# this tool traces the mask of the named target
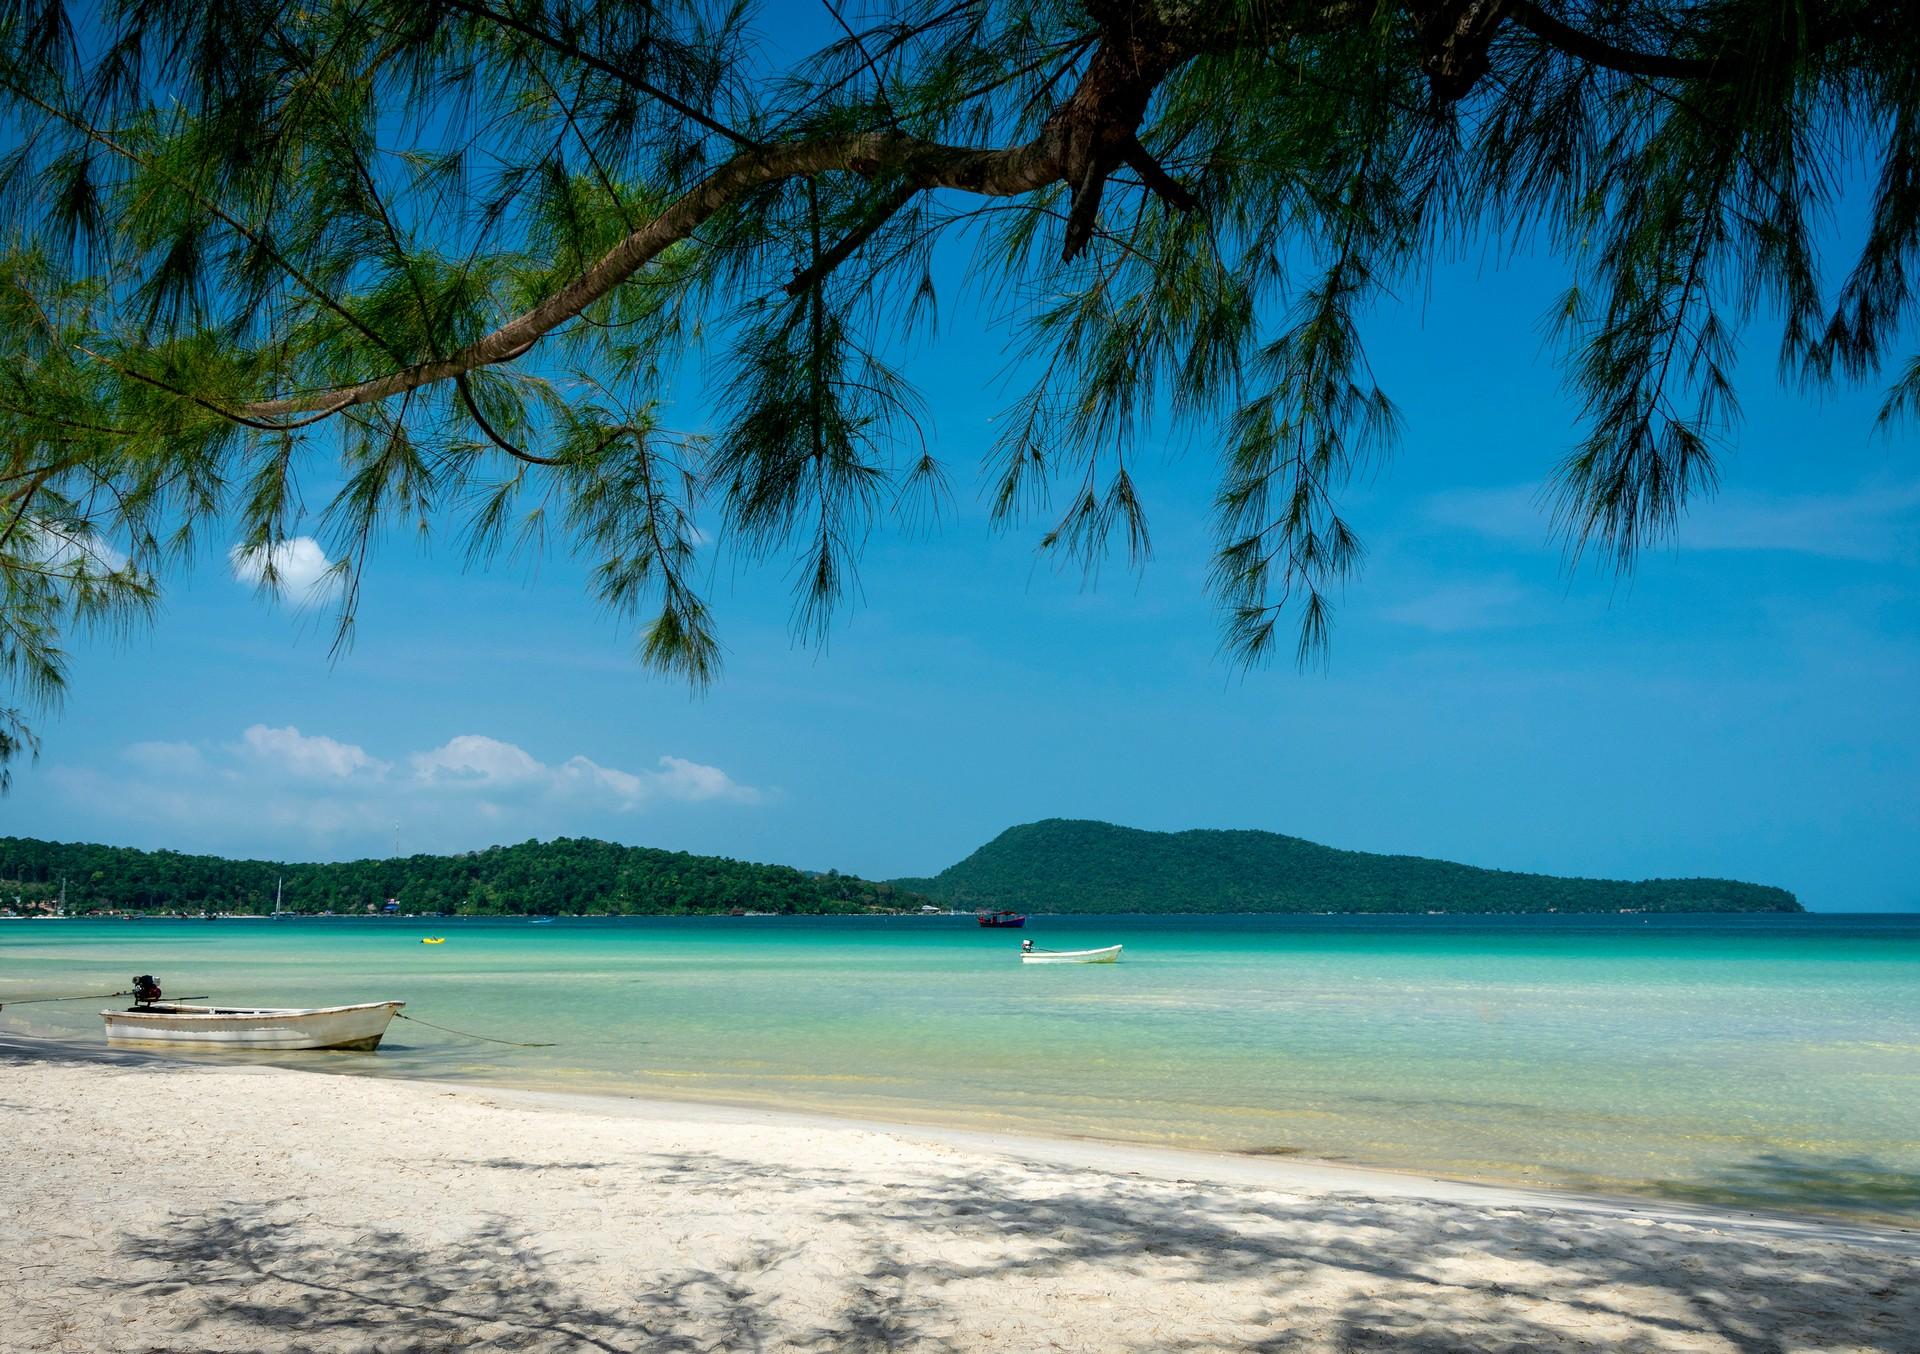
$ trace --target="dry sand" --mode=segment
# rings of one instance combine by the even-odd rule
[[[761,1112],[555,1096],[257,1068],[192,1066],[12,1041],[0,1046],[0,1351],[822,1350],[1531,1350],[1920,1351],[1920,1239],[1910,1233],[1547,1195],[1306,1164],[898,1128]]]

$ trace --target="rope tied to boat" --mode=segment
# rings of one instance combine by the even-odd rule
[[[0,1002],[0,1009],[11,1006],[49,1002],[59,1002],[89,1000],[100,1000],[123,996],[133,995],[131,989],[101,994],[83,994],[72,996],[31,998]]]
[[[394,1014],[397,1018],[463,1037],[513,1047],[530,1048],[553,1047],[558,1045],[553,1042],[531,1042],[511,1041],[446,1027],[396,1010]]]

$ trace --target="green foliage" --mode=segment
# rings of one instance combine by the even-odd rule
[[[936,877],[894,881],[954,907],[1109,913],[1336,913],[1709,912],[1797,912],[1803,910],[1791,894],[1778,888],[1714,879],[1608,881],[1506,872],[1426,859],[1340,850],[1295,838],[1259,831],[1148,832],[1091,821],[1051,819],[1012,828]]]
[[[1045,511],[1038,544],[1092,567],[1113,547],[1144,564],[1152,541],[1132,465],[1143,437],[1197,444],[1220,463],[1213,589],[1236,660],[1325,651],[1335,590],[1364,558],[1340,499],[1352,475],[1393,443],[1398,417],[1366,360],[1365,319],[1382,296],[1417,294],[1437,258],[1557,255],[1570,283],[1552,325],[1580,426],[1555,481],[1568,544],[1624,566],[1713,483],[1739,413],[1731,374],[1750,330],[1777,322],[1782,374],[1812,384],[1893,379],[1887,417],[1920,408],[1920,367],[1895,350],[1920,298],[1920,8],[1911,0],[1417,0],[1254,3],[1249,0],[899,0],[848,10],[819,51],[781,55],[757,41],[753,6],[728,0],[318,0],[295,7],[240,0],[0,0],[0,762],[35,745],[26,721],[58,699],[69,633],[142,620],[163,574],[237,543],[267,562],[292,535],[319,534],[335,566],[342,643],[384,535],[455,533],[474,560],[574,550],[649,665],[704,684],[721,664],[699,545],[790,562],[797,631],[814,638],[852,593],[860,548],[878,522],[936,507],[946,478],[911,384],[911,351],[956,287],[984,300],[1022,374],[985,470],[997,522]],[[1859,176],[1875,185],[1853,258],[1823,259],[1814,226]],[[667,409],[701,409],[705,427],[671,427]]]
[[[42,899],[57,897],[64,879],[70,909],[272,911],[277,883],[283,879],[286,911],[360,914],[392,897],[407,911],[475,915],[547,915],[589,912],[623,915],[697,915],[738,910],[779,913],[853,913],[919,905],[926,900],[892,886],[838,874],[812,875],[787,867],[578,839],[537,841],[451,856],[420,856],[321,864],[280,863],[0,837],[0,895]]]

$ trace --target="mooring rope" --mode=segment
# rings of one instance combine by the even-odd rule
[[[441,1025],[401,1012],[394,1012],[397,1018],[410,1021],[441,1031],[472,1039],[515,1047],[532,1048],[558,1046],[553,1042],[531,1042],[511,1041],[459,1030]]]
[[[31,998],[4,1002],[0,1002],[0,1009],[10,1006],[48,1002],[55,1002],[108,999],[114,997],[133,995],[130,990],[100,994],[83,994],[74,996]]]

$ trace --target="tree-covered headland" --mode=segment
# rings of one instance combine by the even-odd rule
[[[65,883],[68,910],[271,912],[281,880],[286,911],[362,914],[395,898],[406,912],[488,915],[608,913],[618,915],[696,915],[742,911],[784,913],[854,913],[922,905],[927,900],[896,887],[837,874],[809,874],[793,868],[581,839],[535,841],[454,855],[422,855],[332,863],[282,863],[9,837],[0,839],[0,902],[56,899]]]
[[[1200,830],[1172,833],[1143,831],[1101,822],[1051,819],[1012,828],[937,876],[894,881],[954,907],[1030,909],[1043,912],[1166,913],[1409,913],[1802,912],[1793,894],[1779,888],[1719,879],[1598,880],[1501,871],[1424,858],[1343,850],[1271,832]]]
[[[900,0],[820,7],[713,0],[36,0],[0,6],[0,776],[61,691],[74,632],[143,622],[187,564],[241,550],[270,589],[290,541],[320,539],[345,641],[386,537],[447,536],[474,561],[554,547],[583,556],[600,599],[634,624],[643,662],[704,683],[721,659],[700,542],[741,561],[772,558],[794,578],[796,629],[817,635],[852,591],[859,547],[881,520],[939,504],[945,485],[983,482],[995,518],[1032,529],[1040,550],[1090,564],[1111,549],[1144,562],[1152,539],[1134,469],[1144,441],[1187,440],[1217,465],[1211,589],[1232,656],[1317,655],[1363,547],[1342,508],[1349,479],[1393,442],[1399,418],[1367,359],[1368,314],[1447,256],[1557,258],[1567,284],[1546,325],[1568,389],[1569,438],[1542,458],[1569,551],[1625,566],[1711,486],[1739,427],[1736,370],[1753,343],[1794,389],[1875,383],[1893,421],[1920,407],[1920,364],[1904,346],[1920,296],[1920,2],[1884,0]],[[995,441],[947,462],[914,386],[917,346],[964,296],[1014,362]],[[1857,229],[1826,230],[1843,193],[1864,182]],[[1555,379],[1546,372],[1492,370],[1488,383]]]

